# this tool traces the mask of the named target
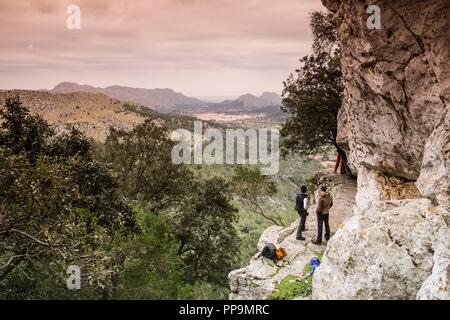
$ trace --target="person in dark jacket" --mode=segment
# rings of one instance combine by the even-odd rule
[[[327,191],[327,187],[323,186],[319,194],[317,210],[316,209],[318,225],[317,240],[312,242],[317,245],[322,245],[322,238],[323,226],[325,223],[325,240],[328,241],[331,235],[330,231],[329,220],[329,216],[330,210],[333,205],[333,198],[331,194]]]
[[[307,190],[306,186],[302,186],[301,189],[301,193],[298,194],[296,200],[296,205],[295,209],[299,214],[301,219],[300,220],[300,224],[297,233],[296,239],[299,240],[304,240],[306,239],[302,236],[302,232],[305,231],[306,219],[308,215],[307,209],[309,204],[308,201]]]

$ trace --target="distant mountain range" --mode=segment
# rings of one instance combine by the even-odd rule
[[[38,114],[46,120],[57,133],[64,133],[74,127],[82,131],[89,137],[99,141],[104,141],[111,127],[121,130],[129,131],[137,125],[148,119],[154,120],[158,124],[163,124],[172,130],[182,128],[190,130],[193,128],[193,122],[197,119],[185,115],[162,113],[156,112],[149,108],[141,106],[134,106],[127,103],[100,93],[92,92],[85,92],[90,90],[89,86],[86,91],[82,92],[61,93],[49,92],[46,90],[0,90],[0,109],[3,108],[5,101],[8,96],[19,96],[21,103],[33,114]],[[214,128],[222,128],[219,124],[214,124]]]
[[[171,89],[147,89],[118,86],[112,86],[105,88],[98,88],[87,85],[80,85],[76,83],[68,82],[64,82],[57,85],[54,89],[49,92],[53,93],[64,94],[68,93],[81,92],[100,93],[110,97],[116,99],[126,102],[131,102],[151,108],[158,111],[172,111],[173,107],[194,106],[201,106],[207,104],[204,102],[194,98],[187,97]]]
[[[279,109],[282,101],[282,97],[275,93],[267,92],[259,97],[250,94],[246,94],[233,101],[229,100],[223,102],[216,105],[216,109],[223,109],[227,111],[252,111],[265,108],[271,107],[275,107]]]
[[[206,112],[217,112],[254,111],[260,109],[266,109],[271,107],[279,109],[282,100],[281,96],[273,92],[265,92],[259,97],[249,94],[245,94],[235,100],[227,100],[220,103],[210,103],[194,98],[188,97],[171,89],[147,89],[118,86],[112,86],[105,88],[99,88],[87,85],[82,85],[71,82],[64,82],[57,85],[54,89],[48,92],[58,94],[64,94],[80,92],[97,93],[103,94],[112,98],[145,106],[160,112],[181,112],[185,113]]]
[[[274,93],[265,93],[259,97],[248,94],[242,96],[237,99],[214,104],[188,97],[169,89],[158,89],[148,90],[114,86],[102,89],[90,86],[64,82],[58,85],[52,90],[0,90],[0,109],[4,104],[6,97],[18,95],[22,103],[34,114],[38,114],[48,121],[57,132],[65,132],[72,127],[76,127],[95,140],[103,141],[106,137],[110,127],[126,130],[131,129],[149,117],[173,129],[190,127],[200,113],[227,114],[231,116],[250,115],[253,120],[269,119],[277,123],[283,120],[279,105],[281,97]],[[211,118],[215,126],[220,126],[215,119]]]

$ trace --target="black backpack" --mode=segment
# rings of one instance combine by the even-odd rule
[[[304,199],[309,197],[305,194],[301,193],[297,195],[296,199],[296,203],[295,210],[300,213],[302,213],[306,211],[304,207]]]
[[[262,256],[266,258],[271,260],[276,263],[276,251],[277,249],[275,245],[271,243],[270,243],[266,245],[265,245],[262,251],[259,256],[260,257]]]

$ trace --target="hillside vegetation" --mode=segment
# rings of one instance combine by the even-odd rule
[[[227,273],[238,264],[239,240],[234,225],[237,218],[237,210],[232,203],[232,195],[227,181],[219,177],[203,178],[186,166],[174,166],[170,160],[171,142],[168,138],[168,128],[148,120],[128,131],[113,128],[103,143],[95,145],[76,129],[57,135],[45,120],[28,112],[17,97],[9,97],[1,111],[0,148],[0,298],[7,299],[118,299],[172,299],[225,298],[227,291]],[[73,264],[82,270],[81,290],[71,291],[66,288],[66,268]]]
[[[192,130],[195,118],[173,114],[161,114],[147,108],[128,104],[94,93],[53,94],[31,91],[0,92],[1,109],[0,148],[3,191],[0,195],[2,226],[0,233],[3,243],[0,253],[0,286],[3,298],[138,299],[195,299],[226,298],[228,294],[227,276],[230,271],[246,264],[257,251],[257,240],[271,222],[244,204],[236,193],[236,185],[231,184],[237,170],[232,166],[174,166],[169,158],[173,144],[169,139],[170,130],[182,128]],[[277,186],[275,192],[261,199],[261,207],[269,215],[277,214],[286,226],[297,218],[293,205],[297,188],[308,181],[321,166],[319,161],[293,156],[282,161],[280,173],[269,180]],[[83,270],[82,291],[68,291],[66,287],[66,268],[73,263]],[[226,126],[216,123],[205,124],[225,131]]]

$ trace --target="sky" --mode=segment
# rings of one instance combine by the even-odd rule
[[[0,89],[50,89],[60,82],[69,81],[101,87],[120,85],[145,88],[170,88],[190,96],[212,100],[234,98],[245,93],[259,95],[265,91],[274,91],[281,94],[283,82],[298,65],[300,57],[310,52],[311,38],[309,27],[309,14],[315,10],[324,10],[319,0],[112,0],[0,0]],[[66,22],[72,16],[66,12],[69,5],[77,5],[81,11],[81,30],[68,30]]]

